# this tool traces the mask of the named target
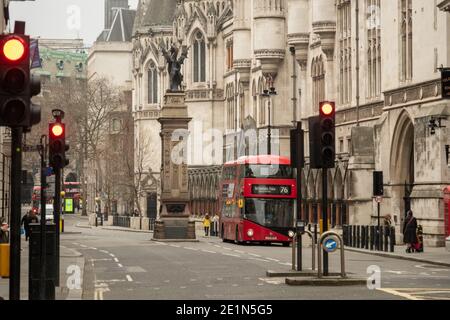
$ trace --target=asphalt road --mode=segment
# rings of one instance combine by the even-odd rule
[[[241,246],[223,242],[216,238],[201,238],[199,243],[163,243],[151,241],[151,234],[96,229],[79,228],[74,225],[80,221],[80,217],[66,217],[66,229],[69,233],[62,236],[60,244],[81,252],[86,258],[83,283],[83,299],[92,300],[127,299],[140,300],[154,299],[169,300],[177,299],[184,300],[239,300],[243,299],[256,300],[301,299],[330,300],[349,299],[353,300],[430,299],[450,299],[450,268],[433,266],[410,261],[387,258],[350,252],[346,253],[347,270],[351,275],[365,278],[369,277],[368,267],[375,266],[381,270],[381,288],[372,290],[365,286],[327,287],[311,287],[289,286],[284,283],[284,278],[267,278],[266,270],[289,271],[292,249],[279,246]],[[330,271],[339,271],[339,254],[332,254],[330,258]],[[310,259],[310,248],[305,248],[304,254],[305,268]],[[77,234],[71,232],[82,232]]]

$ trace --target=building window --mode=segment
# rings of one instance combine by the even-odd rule
[[[312,89],[313,99],[313,110],[316,110],[318,107],[320,102],[325,100],[325,75],[324,64],[322,56],[314,58],[312,65],[312,75],[313,85]]]
[[[158,98],[158,71],[156,65],[152,60],[149,65],[148,74],[148,103],[151,104],[157,104],[159,99]]]
[[[112,122],[112,130],[113,132],[117,132],[121,130],[121,123],[120,119],[113,119]]]
[[[338,5],[338,17],[339,51],[339,102],[342,104],[346,104],[351,102],[352,94],[352,58],[351,53],[352,49],[351,42],[352,41],[351,36],[352,27],[351,22],[351,0],[339,0]]]
[[[339,153],[343,153],[344,151],[344,140],[345,139],[341,138],[339,140]]]
[[[226,50],[227,48],[227,55],[226,53],[227,59],[227,71],[231,70],[233,67],[233,58],[234,60],[233,53],[233,41],[229,41],[228,40]]]
[[[193,64],[194,70],[193,75],[194,73],[194,82],[206,82],[206,50],[204,36],[199,30],[195,35],[194,42],[193,47],[194,45],[194,60]]]
[[[259,115],[259,123],[260,125],[264,125],[266,123],[265,106],[264,100],[262,96],[261,95],[263,92],[263,88],[264,86],[263,81],[260,77],[258,85],[258,97]]]
[[[367,0],[367,44],[368,52],[367,50],[368,72],[367,76],[368,78],[368,97],[370,98],[379,97],[381,93],[381,37],[380,8],[380,0]]]
[[[234,86],[235,85],[231,84],[227,86],[227,128],[231,130],[235,130],[236,128],[236,123],[235,119],[237,115],[236,114],[235,102],[234,95]]]
[[[401,27],[401,80],[411,80],[413,75],[412,46],[412,0],[400,0],[401,4],[401,20],[400,18]]]

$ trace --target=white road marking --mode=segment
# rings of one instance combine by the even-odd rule
[[[174,244],[170,245],[171,247],[180,248],[180,246],[176,245],[172,245]]]
[[[271,262],[269,261],[261,258],[257,258],[251,257],[249,258],[248,259],[248,260],[252,260],[266,262]]]
[[[111,261],[114,259],[110,259],[106,258],[104,259],[90,259],[91,262],[106,261]]]
[[[100,252],[107,254],[109,254],[109,252],[105,250],[100,250]]]
[[[279,262],[280,266],[281,265],[291,266],[292,264],[293,263],[284,262],[286,263]]]
[[[233,251],[241,254],[244,254],[245,252],[238,250],[235,250]]]
[[[275,259],[267,257],[265,259],[276,262],[280,262],[280,260]]]
[[[188,247],[184,247],[184,249],[195,251],[199,251],[199,249]]]
[[[284,284],[285,282],[285,278],[259,278],[260,281],[263,281],[269,284],[279,285],[280,284]]]
[[[130,282],[134,281],[133,280],[131,276],[130,275],[126,275],[127,280]]]
[[[228,250],[233,250],[231,248],[223,247],[222,246],[223,249]]]
[[[114,254],[110,253],[109,255],[114,258],[116,256]]]
[[[83,248],[87,248],[87,246],[85,245],[81,245],[83,244],[79,245]]]
[[[114,279],[110,280],[95,280],[95,283],[99,282],[102,283],[111,283],[120,282],[124,282],[127,280],[119,279]]]
[[[223,248],[219,245],[213,245],[218,248]]]
[[[121,268],[123,268],[123,265],[119,263],[118,262],[118,266]]]
[[[88,248],[91,250],[97,250],[97,248],[93,247]]]
[[[216,252],[215,251],[203,250],[202,251],[202,252],[215,254]]]
[[[261,257],[261,255],[253,254],[254,253],[249,253],[249,255],[256,257]]]
[[[234,254],[222,253],[222,255],[236,257],[240,258],[239,257],[241,256]]]
[[[396,274],[399,275],[406,274],[409,272],[403,271],[388,270],[384,272]]]
[[[120,261],[116,258],[114,258],[115,263],[116,262],[118,262]]]

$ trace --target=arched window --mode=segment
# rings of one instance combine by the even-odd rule
[[[401,76],[402,80],[408,80],[412,79],[413,72],[412,53],[412,0],[401,0],[401,57]]]
[[[313,104],[313,108],[319,107],[319,103],[325,99],[325,75],[324,64],[322,56],[313,59],[312,68],[313,92],[313,98],[312,96]]]
[[[194,77],[194,82],[206,82],[206,55],[205,42],[203,34],[199,31],[197,31],[194,37],[193,48],[194,46],[194,59],[193,63],[194,73],[193,71]]]
[[[352,94],[352,87],[351,83],[352,67],[351,55],[352,47],[352,40],[351,36],[352,32],[351,17],[351,0],[339,0],[337,8],[338,29],[339,43],[339,60],[340,64],[339,69],[339,102],[342,104],[346,104],[351,102]]]
[[[240,126],[242,129],[244,125],[245,115],[245,96],[243,86],[241,82],[239,85],[239,100],[240,116],[239,114],[240,120]]]
[[[149,65],[148,74],[148,103],[151,104],[157,104],[158,102],[158,72],[156,66],[156,65],[152,60]]]

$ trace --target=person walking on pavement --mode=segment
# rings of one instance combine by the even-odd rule
[[[213,226],[212,231],[213,229],[213,236],[219,236],[219,216],[216,212],[212,219]]]
[[[9,227],[4,218],[1,218],[0,225],[0,243],[7,243],[9,242],[9,238],[8,234],[9,230],[8,231]]]
[[[25,239],[27,242],[30,236],[30,224],[33,223],[38,223],[38,219],[35,213],[31,210],[22,218],[21,225],[24,225],[25,235]]]
[[[384,221],[383,223],[385,227],[391,227],[392,225],[392,219],[390,214],[388,214],[384,217]]]
[[[211,221],[209,215],[210,214],[206,214],[206,215],[203,221],[203,224],[205,232],[205,236],[206,238],[209,234],[210,227],[211,225]]]
[[[404,238],[404,242],[407,246],[406,252],[411,253],[414,249],[414,244],[416,243],[417,239],[416,231],[417,229],[417,221],[415,217],[413,215],[413,211],[409,210],[405,221],[403,230]]]

